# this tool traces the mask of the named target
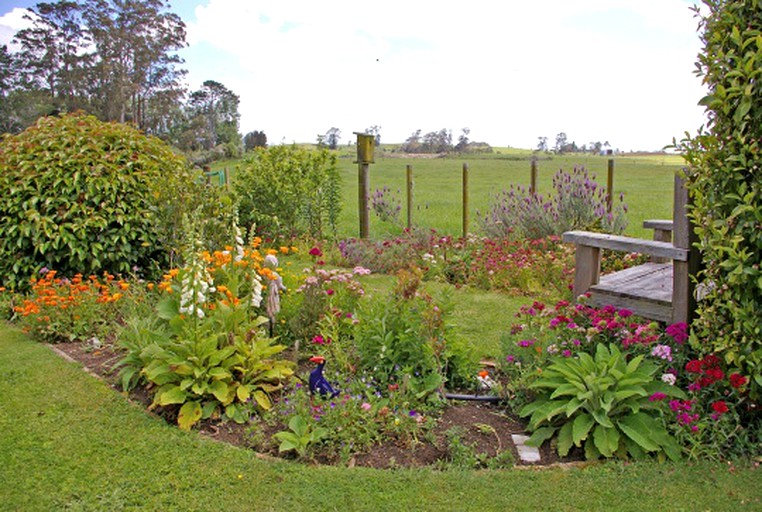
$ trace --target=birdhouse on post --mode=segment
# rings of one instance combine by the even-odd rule
[[[357,132],[354,132],[357,136],[357,164],[367,164],[374,163],[375,135]]]

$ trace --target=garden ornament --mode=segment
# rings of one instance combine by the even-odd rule
[[[311,362],[317,363],[317,367],[310,373],[308,385],[310,391],[313,396],[316,392],[323,396],[329,395],[333,398],[339,394],[339,391],[335,390],[328,380],[324,377],[323,372],[325,362],[325,358],[321,356],[314,356],[310,358]]]
[[[269,319],[270,335],[272,338],[275,322],[275,318],[280,309],[280,292],[287,290],[280,275],[277,273],[278,261],[275,255],[269,254],[264,259],[265,266],[272,270],[268,289],[268,296],[266,304],[266,312]]]

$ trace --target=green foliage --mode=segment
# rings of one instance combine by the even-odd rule
[[[319,238],[335,234],[338,216],[341,210],[340,182],[335,155],[326,150],[309,151],[293,146],[280,145],[269,148],[256,148],[254,152],[247,156],[234,175],[233,188],[238,198],[242,225],[256,224],[258,231],[273,236],[287,236],[308,235]]]
[[[291,418],[288,425],[290,431],[284,431],[274,434],[274,437],[280,441],[279,452],[295,450],[301,457],[305,456],[309,445],[316,443],[326,436],[328,432],[325,428],[319,427],[313,429],[301,416],[296,415]]]
[[[257,264],[261,257],[258,252],[244,250],[240,236],[236,236],[235,258],[230,252],[216,252],[214,256],[200,253],[200,241],[193,228],[189,225],[185,256],[186,266],[168,274],[159,288],[165,292],[153,314],[157,321],[131,320],[120,341],[128,353],[121,363],[120,377],[124,390],[140,383],[146,384],[153,395],[152,407],[179,407],[177,422],[182,429],[189,429],[201,419],[219,417],[241,423],[247,421],[254,410],[267,410],[273,405],[269,396],[293,375],[293,363],[275,358],[285,347],[264,336],[259,328],[268,320],[258,312],[262,302],[262,286]]]
[[[558,454],[565,457],[573,446],[584,447],[587,459],[614,456],[640,458],[649,452],[665,455],[673,460],[680,458],[680,448],[659,417],[658,402],[648,400],[656,391],[668,396],[685,397],[679,389],[654,379],[659,366],[643,361],[644,356],[638,356],[627,362],[615,345],[598,344],[594,357],[586,353],[580,353],[578,358],[557,358],[543,371],[541,376],[531,387],[540,391],[537,399],[523,407],[519,414],[523,417],[530,416],[528,427],[533,433],[528,443],[538,446],[556,434]],[[648,410],[655,410],[655,415],[649,414]]]
[[[10,288],[23,288],[31,275],[43,267],[57,270],[63,275],[101,273],[128,274],[136,267],[145,271],[167,263],[167,248],[173,242],[172,225],[165,224],[165,207],[178,195],[188,195],[184,187],[193,180],[183,160],[157,139],[148,137],[125,125],[101,123],[91,116],[71,115],[60,117],[47,117],[17,136],[8,136],[0,144],[0,193],[3,203],[0,209],[0,274],[4,285]]]
[[[762,395],[762,295],[762,164],[762,22],[760,1],[730,1],[704,0],[706,10],[700,16],[704,47],[698,58],[697,72],[708,89],[708,94],[700,103],[706,107],[709,131],[699,130],[695,136],[684,139],[677,146],[684,154],[689,167],[687,172],[689,192],[693,201],[691,216],[695,224],[704,268],[698,279],[709,293],[699,304],[692,342],[698,349],[721,354],[726,362],[752,377],[750,395],[758,400]]]
[[[372,369],[374,377],[381,382],[394,382],[423,398],[444,386],[445,382],[452,386],[458,386],[473,380],[476,369],[475,357],[459,342],[451,327],[447,322],[451,309],[446,297],[436,300],[431,296],[419,289],[421,273],[416,269],[398,271],[396,288],[386,297],[372,298],[364,303],[358,315],[359,319],[355,333],[355,342],[362,367]]]

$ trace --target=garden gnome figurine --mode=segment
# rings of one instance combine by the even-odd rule
[[[275,255],[269,254],[264,259],[265,266],[271,269],[270,280],[268,287],[268,295],[266,303],[266,310],[269,320],[270,335],[272,338],[275,322],[275,318],[280,309],[280,292],[287,289],[284,285],[281,276],[277,273],[278,261]]]

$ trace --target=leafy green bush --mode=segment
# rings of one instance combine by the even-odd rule
[[[689,193],[693,201],[691,216],[696,227],[704,269],[699,278],[708,294],[699,303],[692,344],[707,353],[717,352],[730,364],[752,377],[749,394],[758,401],[762,396],[762,248],[762,118],[762,19],[760,0],[741,0],[727,1],[705,0],[706,9],[699,12],[704,47],[698,58],[697,71],[708,88],[708,94],[700,103],[707,107],[708,131],[700,129],[695,136],[684,139],[677,147],[684,152],[689,168],[687,173]]]
[[[167,206],[178,205],[178,196],[186,196],[185,185],[195,181],[183,159],[175,154],[162,142],[125,125],[100,122],[94,117],[75,114],[41,119],[21,134],[4,138],[0,144],[0,273],[2,284],[13,289],[26,288],[28,279],[43,267],[57,270],[62,275],[88,274],[106,272],[125,275],[136,269],[149,270],[165,264],[174,240],[176,225],[167,225],[170,217],[163,214]]]
[[[615,345],[598,344],[594,356],[581,352],[577,358],[557,358],[543,371],[541,377],[530,386],[541,391],[537,399],[523,407],[519,414],[523,417],[530,416],[529,427],[533,432],[528,444],[537,446],[557,434],[559,455],[566,456],[572,446],[584,447],[587,459],[612,456],[641,458],[648,452],[663,454],[673,460],[680,457],[680,447],[667,430],[664,422],[659,418],[661,403],[651,398],[656,394],[686,398],[680,389],[655,379],[659,367],[655,364],[643,361],[645,356],[637,356],[628,362]]]
[[[445,296],[437,300],[420,289],[421,270],[416,269],[398,271],[396,288],[386,297],[369,297],[361,306],[355,331],[355,341],[361,366],[369,371],[379,382],[394,383],[419,397],[424,397],[443,387],[445,382],[452,387],[472,385],[477,366],[475,359],[454,333],[447,320],[451,310],[451,305]]]
[[[308,235],[318,238],[335,234],[337,220],[341,209],[340,180],[335,155],[326,150],[310,151],[293,146],[280,145],[267,148],[258,148],[246,158],[237,170],[233,179],[233,188],[238,200],[242,225],[256,225],[259,232],[274,237]]]

